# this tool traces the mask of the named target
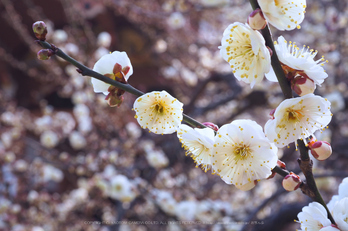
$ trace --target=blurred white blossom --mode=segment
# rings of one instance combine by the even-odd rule
[[[59,139],[56,133],[52,131],[48,130],[43,132],[40,137],[40,141],[43,146],[47,148],[54,148],[59,143]]]
[[[185,24],[186,21],[184,15],[183,17],[182,13],[178,12],[175,12],[173,13],[168,17],[167,22],[169,26],[173,29],[178,29],[182,28]]]

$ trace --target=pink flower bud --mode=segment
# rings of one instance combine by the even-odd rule
[[[40,50],[37,54],[37,58],[40,60],[47,60],[55,53],[51,50],[49,49],[44,49]]]
[[[210,128],[211,128],[215,131],[218,131],[219,127],[215,124],[210,122],[205,122],[202,124]]]
[[[292,172],[289,172],[291,173],[286,176],[285,176],[282,182],[283,188],[288,191],[293,191],[299,188],[300,185],[302,181],[301,181],[300,177]]]
[[[247,22],[252,29],[256,30],[260,30],[265,28],[267,24],[267,22],[261,10],[262,9],[256,9],[250,14],[247,20]]]
[[[324,160],[331,156],[332,152],[332,150],[331,146],[328,142],[324,141],[315,141],[317,142],[311,141],[308,145],[312,155],[313,155],[313,157],[319,160]]]
[[[32,27],[33,31],[35,34],[36,38],[42,41],[45,41],[47,32],[47,28],[46,24],[42,21],[38,21],[34,23]]]
[[[306,77],[301,76],[299,77],[294,77],[296,78],[292,79],[291,84],[292,88],[295,92],[297,94],[300,96],[303,96],[307,94],[313,93],[316,87],[314,82],[310,79]]]

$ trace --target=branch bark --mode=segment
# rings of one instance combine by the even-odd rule
[[[78,72],[84,76],[89,76],[97,79],[107,83],[118,88],[137,96],[141,96],[145,94],[144,93],[135,88],[128,84],[124,84],[111,79],[105,76],[100,74],[85,66],[66,54],[60,49],[53,46],[49,43],[45,41],[38,41],[40,45],[44,48],[48,49],[55,50],[55,55],[56,55],[65,60],[73,65],[78,68]],[[183,120],[190,125],[194,127],[203,128],[207,127],[206,126],[197,121],[190,117],[184,114],[183,115]]]
[[[313,163],[309,156],[307,148],[302,140],[298,140],[297,142],[299,146],[300,155],[300,159],[298,161],[301,170],[304,174],[306,179],[301,185],[300,187],[303,193],[308,196],[315,201],[323,205],[328,213],[328,217],[333,224],[336,224],[320,193],[316,185],[313,174],[312,169]],[[272,38],[270,30],[268,25],[263,29],[261,31],[263,36],[266,42],[266,46],[267,46],[271,49],[273,53],[271,59],[271,63],[278,80],[279,84],[286,99],[293,97],[291,87],[284,73],[274,47]],[[249,0],[251,5],[254,10],[260,7],[257,0]],[[279,172],[275,171],[278,173],[284,177],[284,172]]]

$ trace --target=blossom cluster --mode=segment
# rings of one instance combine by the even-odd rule
[[[327,206],[336,224],[332,224],[328,218],[328,214],[326,209],[322,205],[317,202],[313,202],[303,208],[302,211],[298,215],[299,222],[302,230],[306,230],[317,231],[321,230],[334,231],[342,230],[343,231],[348,230],[348,223],[347,219],[348,215],[348,177],[346,177],[339,186],[338,191],[338,195],[334,195],[330,201]]]
[[[217,174],[228,184],[232,184],[241,189],[248,190],[254,187],[257,182],[270,176],[277,161],[277,147],[284,147],[299,139],[304,140],[314,137],[314,133],[318,130],[324,130],[331,120],[330,104],[327,100],[313,94],[315,86],[310,89],[305,83],[309,81],[320,85],[327,76],[322,67],[322,59],[314,61],[315,52],[304,48],[300,50],[296,45],[280,37],[274,51],[278,54],[287,79],[296,87],[292,88],[302,97],[284,100],[271,114],[271,119],[265,124],[265,134],[261,126],[253,121],[245,120],[237,120],[216,130],[216,135],[211,128],[194,128],[181,124],[183,117],[183,104],[165,91],[156,91],[145,94],[136,99],[133,108],[136,113],[135,117],[142,128],[158,134],[170,134],[176,132],[179,139],[185,149],[187,154],[192,156],[197,165],[206,171],[210,169]],[[259,31],[251,26],[265,20],[264,15],[270,23],[280,29],[294,29],[303,19],[305,2],[300,1],[296,4],[287,1],[273,5],[265,2],[260,1],[260,9],[252,13],[248,20],[248,24],[234,23],[228,26],[224,32],[220,49],[221,56],[230,63],[234,74],[237,79],[251,84],[251,88],[262,81],[264,75],[272,81],[278,81],[271,66],[271,50],[266,47],[264,38]],[[128,57],[125,52],[113,52],[102,57],[94,66],[94,70],[113,79],[122,78],[126,83],[133,69]],[[110,92],[106,99],[118,89],[98,80],[92,80],[94,91],[105,93]],[[318,149],[321,145],[312,145],[316,142],[315,137],[311,145],[313,156],[322,160],[332,154],[325,151],[314,151],[314,147]],[[281,20],[283,26],[288,23],[287,28],[274,23]],[[292,8],[289,12],[286,7]],[[318,153],[323,153],[320,157]]]
[[[221,34],[230,22],[245,22],[250,8],[250,1],[206,0],[156,0],[147,2],[132,0],[108,1],[66,1],[55,8],[57,15],[65,17],[64,23],[49,13],[49,6],[35,2],[27,10],[27,2],[20,9],[11,1],[3,1],[3,24],[12,29],[6,34],[0,48],[1,58],[0,97],[0,168],[2,175],[0,185],[0,230],[61,230],[68,226],[80,230],[108,230],[115,220],[124,222],[118,229],[123,231],[152,229],[179,230],[193,229],[204,230],[240,230],[254,222],[242,222],[264,204],[265,206],[257,215],[268,226],[266,217],[285,216],[280,208],[289,203],[299,203],[305,200],[299,190],[279,197],[277,180],[261,181],[252,191],[244,192],[223,182],[218,170],[223,168],[204,164],[213,161],[201,144],[235,154],[233,148],[213,147],[219,131],[221,139],[229,139],[221,131],[234,131],[235,125],[242,125],[241,119],[255,119],[261,125],[267,121],[269,108],[278,108],[270,113],[272,119],[297,129],[304,125],[310,130],[312,125],[319,130],[312,139],[305,138],[312,156],[319,160],[327,159],[332,151],[329,142],[335,145],[335,155],[327,161],[314,161],[315,172],[330,175],[331,171],[344,171],[347,162],[344,153],[348,128],[344,101],[347,96],[345,75],[346,71],[347,52],[344,32],[347,25],[346,10],[339,1],[320,1],[301,8],[295,8],[290,4],[306,4],[302,1],[257,1],[262,8],[252,13],[247,21],[253,35],[272,21],[283,24],[274,28],[295,28],[301,23],[302,29],[290,32],[297,45],[280,36],[274,46],[285,73],[295,93],[301,96],[312,94],[313,89],[329,101],[310,96],[304,109],[298,106],[300,100],[288,102],[279,107],[283,100],[278,85],[267,80],[261,83],[251,79],[252,88],[237,84],[229,64],[220,56]],[[111,62],[105,75],[123,83],[130,63],[116,65],[119,52],[108,58],[114,49],[126,50],[135,70],[130,83],[143,91],[151,89],[164,89],[185,105],[184,111],[202,121],[213,121],[221,126],[221,130],[211,124],[202,123],[209,128],[196,128],[179,123],[175,135],[160,136],[141,129],[131,109],[135,98],[100,82],[107,95],[93,93],[89,78],[76,72],[76,68],[58,57],[44,62],[32,61],[34,44],[26,41],[27,25],[26,18],[43,16],[49,30],[38,38],[41,42],[44,37],[72,57],[91,67],[104,55]],[[323,118],[329,119],[311,105],[310,122],[301,119],[300,113],[307,113],[306,108],[310,100],[328,107],[335,116],[330,127],[319,128]],[[278,146],[278,158],[286,157],[289,170],[297,158],[292,149],[281,149],[291,137],[278,127],[282,139],[265,137]],[[333,177],[315,179],[325,201],[334,186]],[[290,173],[282,183],[289,192],[301,185],[300,177]],[[133,220],[174,221],[169,226],[131,225]],[[331,61],[322,70],[325,60],[315,59],[316,52],[297,44],[312,44]],[[206,171],[213,170],[216,174],[202,174],[201,168],[192,168],[194,162],[180,152],[179,139],[188,155]],[[260,46],[258,57],[268,58],[264,48]],[[247,147],[240,145],[239,154],[249,154]],[[303,10],[307,11],[306,22],[300,23]],[[242,186],[242,190],[255,186],[253,182]],[[236,57],[245,62],[253,64],[252,59]],[[275,79],[271,67],[266,77]],[[323,230],[337,230],[337,227],[324,226]],[[123,102],[123,106],[116,109],[106,105],[117,106]],[[268,128],[271,135],[275,133],[270,124]],[[276,38],[280,35],[278,31],[271,31]],[[291,102],[295,107],[284,111]],[[184,223],[189,219],[203,222]],[[264,59],[253,62],[264,65]],[[217,163],[224,157],[216,156]],[[320,83],[329,74],[324,85]],[[300,120],[302,125],[295,123],[296,118]],[[94,222],[88,224],[76,220]],[[282,35],[288,40],[289,33]],[[326,8],[317,8],[323,3]],[[337,224],[342,219],[334,218]],[[23,49],[16,49],[19,43]],[[214,133],[207,136],[203,133]]]

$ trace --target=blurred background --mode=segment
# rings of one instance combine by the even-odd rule
[[[183,112],[201,122],[209,121],[221,126],[236,119],[253,119],[263,126],[269,117],[269,112],[283,100],[279,86],[266,80],[253,88],[235,79],[229,66],[220,56],[218,51],[224,29],[233,22],[245,22],[251,11],[250,2],[242,0],[113,0],[89,1],[85,0],[0,0],[0,230],[22,231],[87,230],[138,230],[215,230],[276,230],[280,231],[293,230],[300,227],[294,220],[301,209],[311,201],[298,190],[290,193],[282,190],[280,176],[260,182],[252,191],[244,192],[224,183],[218,176],[203,172],[184,151],[175,134],[162,136],[154,134],[140,128],[131,109],[136,97],[126,92],[124,103],[118,108],[109,108],[103,94],[94,94],[89,77],[80,76],[73,66],[56,56],[45,62],[38,60],[35,55],[40,49],[31,28],[34,21],[44,21],[48,26],[47,40],[90,68],[103,55],[115,50],[126,51],[135,71],[128,83],[143,91],[165,90],[185,104]],[[318,51],[317,60],[323,55],[330,61],[324,67],[330,76],[315,93],[331,100],[334,115],[328,130],[316,133],[317,138],[331,142],[333,154],[327,161],[313,163],[318,185],[326,203],[337,193],[338,184],[347,176],[348,156],[347,86],[348,60],[348,10],[346,1],[330,0],[308,0],[305,18],[300,30],[279,33],[272,26],[274,41],[280,34],[301,46],[305,44]],[[286,163],[288,170],[299,173],[297,159],[299,155],[292,144],[278,153],[280,159]]]

